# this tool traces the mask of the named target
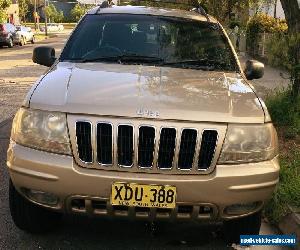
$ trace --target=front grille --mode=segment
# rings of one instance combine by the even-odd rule
[[[93,159],[92,158],[93,156],[92,151],[91,136],[92,130],[92,126],[90,122],[82,122],[80,121],[76,123],[76,130],[77,146],[79,157],[82,161],[87,163],[91,163]]]
[[[155,147],[154,149],[155,143],[155,128],[151,127],[143,126],[139,128],[138,157],[138,165],[143,168],[151,168],[153,163],[154,153]]]
[[[98,124],[97,125],[97,159],[99,163],[103,164],[108,165],[112,164],[112,155],[113,151],[112,144],[113,146],[112,128],[112,124],[100,123]]]
[[[87,163],[89,168],[95,168],[111,170],[139,172],[180,174],[191,173],[207,173],[211,172],[217,160],[217,156],[220,152],[220,148],[217,144],[219,139],[223,142],[226,129],[226,126],[216,125],[217,129],[206,129],[201,125],[197,125],[193,128],[174,126],[169,127],[164,123],[159,123],[154,125],[130,124],[122,124],[112,121],[104,121],[98,122],[95,119],[91,121],[74,121],[76,124],[75,134],[71,129],[71,134],[77,137],[73,148],[78,150],[74,150],[75,159],[80,160],[78,163],[84,167]],[[219,128],[222,134],[221,139],[218,130]]]
[[[158,167],[161,169],[171,169],[173,165],[173,161],[175,152],[176,140],[176,129],[172,128],[162,128],[160,136],[159,150],[158,159]]]
[[[133,162],[133,127],[130,125],[119,125],[118,128],[118,151],[117,149],[118,155],[118,165],[128,167],[132,166]]]
[[[211,164],[215,152],[216,142],[217,144],[218,135],[217,131],[211,130],[205,130],[202,135],[202,139],[200,151],[199,155],[198,168],[200,170],[204,170],[208,168]]]
[[[196,142],[197,138],[197,131],[193,129],[184,129],[182,132],[181,139],[179,155],[178,162],[178,168],[188,170],[192,168],[194,159]]]

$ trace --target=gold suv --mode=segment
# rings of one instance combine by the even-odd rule
[[[7,161],[10,177],[10,209],[13,220],[19,228],[32,232],[46,231],[56,226],[63,213],[74,213],[98,216],[142,218],[150,221],[163,219],[170,220],[223,221],[226,236],[230,240],[236,240],[240,234],[259,234],[261,219],[261,210],[265,200],[270,197],[278,181],[277,135],[263,101],[257,95],[248,80],[263,77],[264,65],[254,60],[248,61],[243,71],[226,33],[218,21],[201,10],[189,11],[128,6],[123,7],[97,7],[91,10],[82,18],[67,42],[59,58],[55,58],[55,50],[50,47],[39,47],[34,50],[33,61],[51,68],[34,84],[14,119]]]

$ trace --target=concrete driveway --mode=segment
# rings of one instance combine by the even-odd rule
[[[6,152],[9,141],[11,118],[21,104],[26,93],[33,83],[46,69],[46,67],[36,65],[32,63],[31,58],[33,47],[41,45],[52,45],[59,52],[68,36],[68,34],[62,34],[57,37],[49,39],[34,45],[27,45],[23,47],[16,47],[11,49],[5,48],[0,48],[0,161],[0,249],[233,249],[224,243],[218,226],[205,225],[205,226],[193,223],[182,223],[178,224],[166,223],[159,223],[154,233],[150,230],[151,227],[144,222],[135,222],[123,220],[114,220],[67,216],[64,219],[64,224],[54,232],[44,235],[32,235],[21,231],[14,226],[9,213],[8,200],[8,182],[9,178],[6,167]],[[261,234],[276,234],[278,232],[264,221],[263,224]],[[284,249],[273,247],[251,247],[251,249]],[[241,249],[237,245],[236,249]]]

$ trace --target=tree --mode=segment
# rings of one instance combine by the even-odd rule
[[[288,39],[290,43],[289,50],[289,55],[293,66],[291,72],[291,76],[293,84],[293,96],[296,97],[300,96],[300,5],[299,1],[295,0],[281,0],[281,2],[285,15],[288,25],[288,30],[289,34]]]
[[[55,22],[62,22],[62,21],[64,18],[63,12],[61,11],[57,11],[56,7],[52,4],[51,4],[45,8],[45,12],[47,16],[49,19],[54,21]]]
[[[89,8],[84,5],[80,5],[82,4],[77,3],[73,8],[71,11],[71,16],[72,20],[77,22],[78,21],[79,21],[81,17],[85,14],[88,9]]]
[[[27,21],[26,20],[26,16],[28,12],[29,8],[30,2],[29,0],[18,0],[19,10],[19,14],[23,22]]]
[[[5,22],[7,17],[6,10],[6,8],[10,6],[11,2],[11,0],[0,0],[0,22]]]
[[[300,32],[300,5],[299,1],[295,0],[281,0],[281,2],[285,15],[288,25],[290,34],[291,33],[295,33]]]

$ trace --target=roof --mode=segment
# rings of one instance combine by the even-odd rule
[[[77,0],[78,3],[83,4],[98,5],[99,5],[104,1],[102,0]],[[111,1],[115,4],[117,4],[118,0],[113,0]]]
[[[136,6],[131,6],[127,5],[129,6],[114,6],[107,8],[101,8],[99,12],[99,6],[92,9],[87,13],[90,14],[126,14],[147,15],[161,16],[174,17],[185,18],[192,19],[200,21],[207,21],[206,17],[196,12],[192,11],[187,11],[178,9],[158,8],[154,7]],[[209,15],[210,22],[214,23],[219,22],[214,18],[210,16]]]

